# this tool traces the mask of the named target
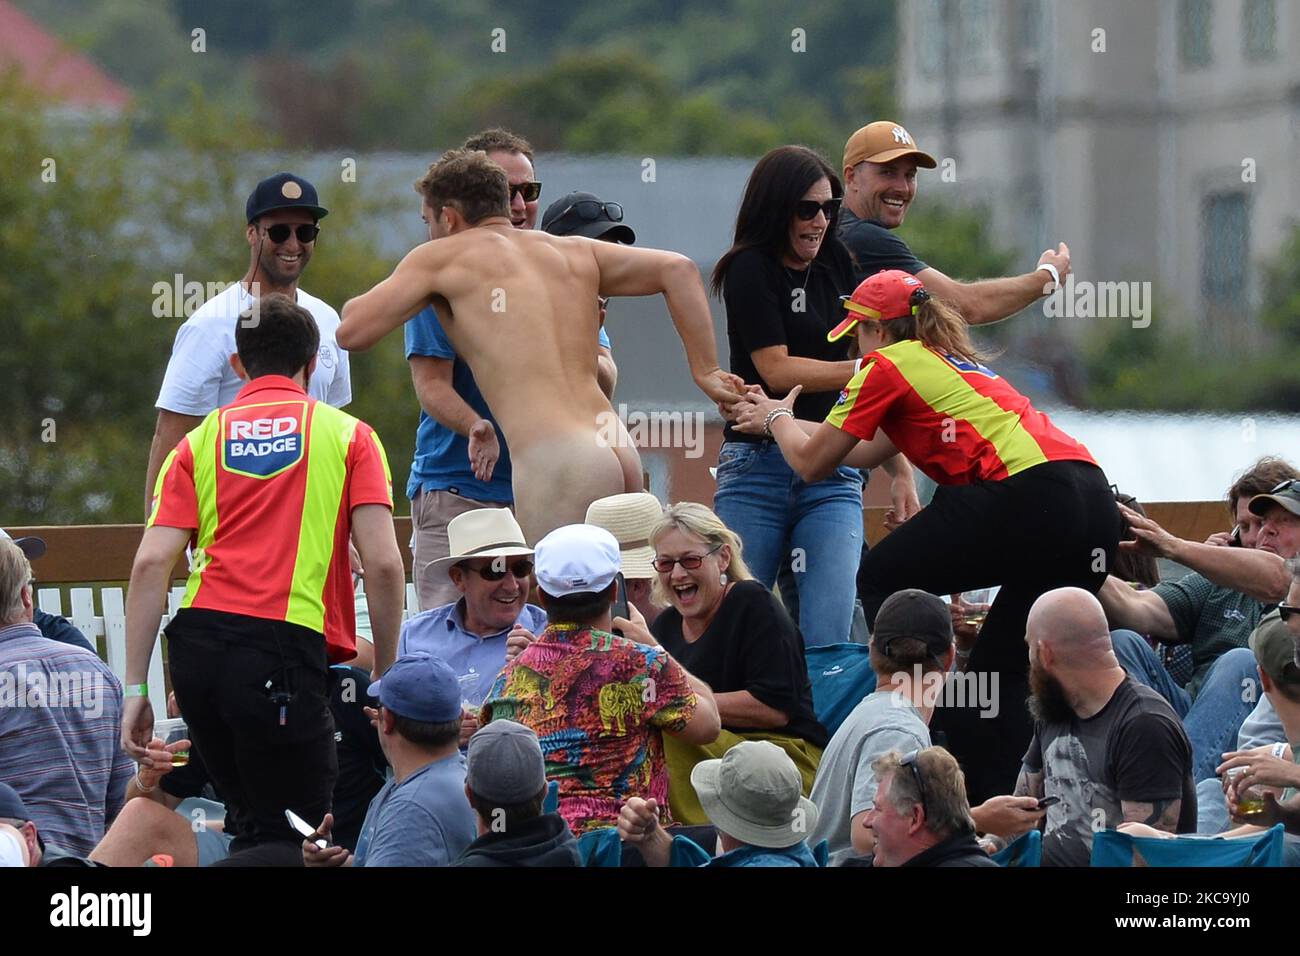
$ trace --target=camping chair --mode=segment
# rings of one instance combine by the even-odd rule
[[[1284,826],[1278,824],[1254,839],[1242,838],[1232,839],[1199,837],[1190,835],[1171,838],[1137,837],[1113,830],[1105,830],[1094,833],[1090,865],[1094,867],[1276,867],[1282,866]]]

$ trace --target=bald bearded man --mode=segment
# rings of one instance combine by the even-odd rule
[[[407,255],[389,278],[345,305],[337,341],[348,350],[366,350],[426,305],[433,305],[457,354],[466,360],[511,449],[516,514],[530,544],[558,526],[582,522],[591,501],[624,491],[624,472],[641,467],[635,448],[609,437],[613,409],[597,383],[596,355],[590,346],[598,327],[597,297],[663,294],[698,386],[715,402],[737,402],[744,382],[718,367],[711,317],[699,273],[690,259],[674,253],[512,228],[506,172],[479,151],[451,150],[431,166],[418,185],[430,213],[432,240]]]

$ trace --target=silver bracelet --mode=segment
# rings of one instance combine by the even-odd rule
[[[140,775],[140,768],[137,767],[134,780],[138,790],[143,794],[150,793],[157,789],[157,784],[147,788],[142,782]]]
[[[794,417],[793,410],[783,406],[778,406],[768,413],[764,422],[764,433],[769,437],[773,437],[771,427],[776,418],[784,416]]]

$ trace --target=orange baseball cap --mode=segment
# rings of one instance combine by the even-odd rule
[[[849,137],[844,150],[843,168],[851,168],[864,161],[876,163],[887,163],[902,156],[915,155],[919,166],[932,169],[938,167],[935,158],[918,149],[912,137],[904,127],[892,121],[886,120],[871,123],[859,129]]]
[[[916,306],[912,304],[912,297],[918,290],[925,291],[923,283],[915,276],[901,270],[883,270],[862,281],[851,295],[842,296],[841,300],[848,314],[845,319],[827,334],[827,340],[833,342],[845,336],[861,321],[868,320],[883,321],[915,314]]]

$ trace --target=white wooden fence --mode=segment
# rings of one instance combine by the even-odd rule
[[[64,616],[93,644],[103,641],[105,663],[125,684],[126,662],[126,626],[124,589],[120,587],[74,587],[69,590],[70,606],[68,613],[63,610],[61,592],[56,588],[43,588],[38,591],[38,606],[47,613]],[[166,714],[166,689],[161,640],[155,642],[147,676],[151,702],[156,717],[161,720]],[[168,596],[168,607],[160,622],[160,634],[179,609],[186,588],[178,586],[171,589]],[[414,583],[406,585],[406,603],[403,619],[415,614],[418,608]],[[368,622],[363,591],[358,590],[358,623],[364,615],[367,630]]]

